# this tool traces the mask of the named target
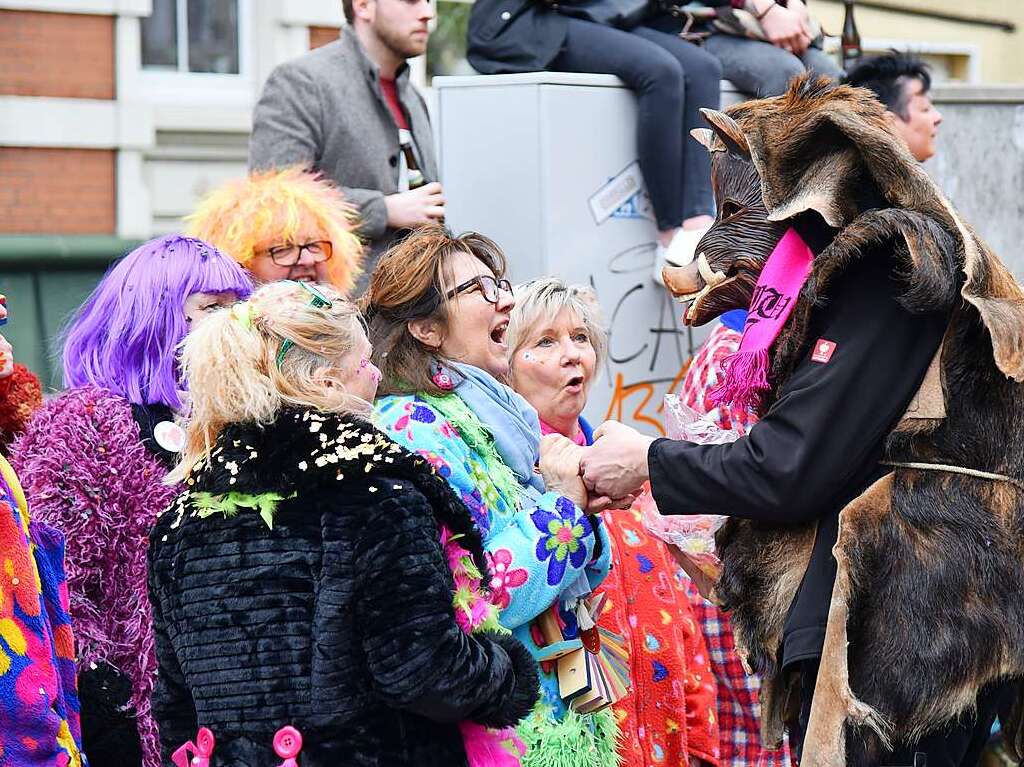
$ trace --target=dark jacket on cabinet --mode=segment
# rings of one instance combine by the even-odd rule
[[[160,519],[151,536],[150,579],[160,676],[153,702],[165,757],[205,725],[216,737],[215,765],[262,767],[276,763],[271,744],[275,732],[284,725],[296,726],[305,739],[299,762],[305,767],[346,764],[355,767],[445,766],[467,764],[458,722],[469,719],[489,726],[513,725],[530,710],[537,697],[536,666],[524,647],[510,637],[489,633],[466,636],[456,622],[452,605],[453,581],[440,544],[439,524],[459,535],[487,578],[480,539],[464,506],[423,459],[411,455],[363,420],[290,409],[269,426],[231,425],[220,436],[209,459],[186,480],[187,489]]]
[[[482,74],[506,74],[547,70],[561,51],[566,37],[567,17],[558,11],[559,6],[587,5],[587,0],[571,2],[532,0],[475,0],[472,6],[468,28],[468,46],[467,57],[471,65]],[[732,0],[705,0],[704,4],[710,6],[728,6]],[[687,3],[680,0],[680,6]]]

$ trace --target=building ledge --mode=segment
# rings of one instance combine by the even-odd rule
[[[1024,85],[987,85],[951,84],[945,83],[932,86],[932,96],[935,101],[941,103],[951,103],[1024,104]]]
[[[152,0],[5,0],[0,3],[0,8],[11,10],[69,13],[92,15],[116,15],[141,17],[150,15],[152,11]]]
[[[141,244],[142,240],[123,238],[111,235],[0,235],[0,263],[8,269],[16,265],[32,269],[40,266],[74,268],[107,264]]]
[[[0,96],[0,146],[112,149],[141,149],[152,145],[154,133],[149,111],[145,106],[128,104],[113,100],[101,100],[21,96]]]

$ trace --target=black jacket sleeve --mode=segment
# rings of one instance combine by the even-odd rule
[[[835,507],[876,467],[886,436],[906,410],[941,341],[948,318],[940,314],[912,314],[897,302],[898,286],[891,277],[892,261],[885,251],[866,254],[837,279],[823,303],[812,311],[805,350],[794,372],[763,419],[745,437],[729,445],[699,445],[662,439],[653,442],[648,455],[652,492],[662,514],[721,514],[779,524],[806,522]],[[828,362],[814,362],[810,356],[821,339],[836,343]]]
[[[362,648],[377,695],[390,706],[405,709],[435,721],[452,723],[468,719],[490,726],[509,726],[527,714],[538,697],[537,667],[526,649],[510,636],[465,634],[455,620],[451,577],[440,545],[438,529],[428,500],[408,482],[388,483],[387,496],[371,508],[355,553],[356,579],[355,620],[362,633]]]
[[[149,566],[149,593],[152,610],[158,674],[152,697],[152,710],[159,727],[161,753],[165,761],[169,762],[172,753],[186,742],[195,738],[198,728],[197,714],[191,692],[185,680],[175,651],[169,638],[154,561],[154,544],[151,538]]]

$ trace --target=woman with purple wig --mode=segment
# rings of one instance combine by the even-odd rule
[[[181,450],[184,433],[174,422],[185,389],[177,361],[177,347],[193,326],[212,310],[247,297],[252,290],[248,276],[234,260],[202,240],[172,235],[148,241],[113,265],[67,326],[63,352],[65,391],[42,407],[14,447],[14,461],[36,518],[60,530],[65,536],[70,605],[77,641],[83,749],[91,765],[160,765],[158,733],[149,705],[157,669],[146,584],[148,534],[158,514],[176,493],[162,482]]]

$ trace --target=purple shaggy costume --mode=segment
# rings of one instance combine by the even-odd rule
[[[159,512],[168,505],[177,491],[161,482],[167,468],[144,446],[127,400],[92,386],[67,392],[49,403],[34,417],[29,429],[16,445],[16,465],[36,518],[63,531],[67,541],[67,575],[70,588],[70,606],[78,647],[79,668],[106,661],[132,681],[131,704],[136,716],[144,755],[158,755],[157,729],[149,708],[156,670],[149,601],[146,594],[147,558],[145,542]],[[146,765],[159,765],[158,758],[145,760]]]
[[[147,587],[147,539],[157,516],[170,502],[177,490],[161,483],[174,458],[152,441],[153,427],[181,407],[176,348],[189,329],[182,310],[186,298],[195,293],[233,292],[247,298],[252,284],[232,259],[200,240],[171,236],[148,242],[113,266],[70,324],[64,348],[65,383],[72,387],[39,410],[14,448],[14,461],[35,518],[60,530],[66,538],[71,611],[77,643],[85,755],[101,765],[107,759],[126,766],[138,760],[130,755],[141,744],[143,766],[160,766],[158,731],[149,706],[157,668]],[[129,705],[113,725],[108,711],[98,703],[89,711],[88,687],[95,688],[104,706],[117,699]],[[135,717],[139,740],[130,743],[110,732],[123,725],[124,715]],[[94,750],[90,752],[90,713],[92,717]],[[86,684],[91,675],[100,675],[98,682]]]

